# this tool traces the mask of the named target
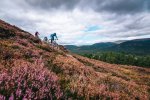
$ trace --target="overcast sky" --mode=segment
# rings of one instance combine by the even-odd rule
[[[104,42],[120,40],[127,40],[141,38],[150,38],[150,0],[2,0],[0,3],[0,19],[6,21],[34,34],[35,31],[39,31],[41,39],[45,36],[49,36],[51,33],[56,32],[59,39],[59,43],[64,44],[68,44],[80,45],[91,44],[99,42]]]

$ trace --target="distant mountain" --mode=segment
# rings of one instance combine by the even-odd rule
[[[63,46],[69,50],[69,51],[74,52],[78,51],[78,46],[72,45],[65,45]]]
[[[106,51],[122,52],[128,53],[140,55],[150,54],[150,38],[145,38],[143,39],[138,39],[122,42],[124,41],[119,41],[123,43],[116,42],[118,43],[107,42],[105,43],[98,43],[91,45],[80,46],[78,47],[79,46],[69,45],[64,46],[71,51],[75,53],[93,53],[103,51],[101,52]]]
[[[112,51],[123,52],[135,54],[145,55],[146,54],[150,54],[150,38],[146,38],[144,39],[139,39],[127,41],[111,47],[103,49],[103,50]]]
[[[65,45],[66,48],[73,52],[78,53],[85,53],[96,52],[102,49],[103,49],[117,45],[116,44],[111,42],[107,42],[105,43],[98,43],[91,45],[78,46],[72,45]]]
[[[119,44],[127,41],[129,40],[117,40],[119,41],[115,41],[114,43]]]
[[[95,50],[109,47],[116,45],[115,43],[107,42],[105,43],[97,43],[92,45],[86,46],[81,46],[79,47],[81,51],[82,50],[89,50],[87,49],[91,50]]]

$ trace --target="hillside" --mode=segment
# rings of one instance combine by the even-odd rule
[[[105,50],[112,51],[116,51],[119,52],[117,51],[121,52],[120,51],[123,52],[134,54],[143,55],[150,55],[150,45],[149,47],[150,43],[150,38],[145,38],[147,39],[139,39],[127,41],[111,47],[104,49]]]
[[[55,48],[48,44],[43,42],[29,33],[9,24],[5,23],[6,22],[0,20],[0,100],[17,99],[45,99],[49,100],[54,99],[54,100],[58,99],[58,100],[62,99],[71,100],[110,100],[150,100],[150,69],[146,68],[142,68],[135,66],[130,66],[111,64],[83,57],[69,52],[65,50],[63,46],[59,46],[59,49]]]
[[[101,51],[103,49],[117,45],[115,43],[107,42],[105,43],[96,43],[92,45],[76,46],[74,45],[65,45],[66,48],[75,53],[91,53]]]
[[[147,39],[138,39],[127,41],[117,41],[114,43],[109,42],[103,43],[98,43],[91,45],[79,46],[79,47],[72,45],[65,46],[66,48],[75,53],[88,53],[103,52],[107,51],[118,52],[123,52],[131,54],[142,55],[150,55],[150,38],[145,38]]]

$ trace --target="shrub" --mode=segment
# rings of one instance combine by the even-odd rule
[[[48,52],[51,52],[53,50],[48,46],[36,45],[37,48],[44,50]]]
[[[0,38],[3,39],[8,39],[15,36],[14,32],[3,28],[1,26],[0,28]]]
[[[11,59],[14,58],[14,54],[13,51],[9,50],[9,48],[5,48],[5,49],[6,50],[2,51],[2,55],[1,55],[3,60],[7,60],[6,61]]]
[[[46,99],[50,100],[55,99],[61,99],[63,94],[62,93],[60,89],[60,85],[58,83],[58,78],[56,75],[45,68],[43,68],[43,64],[40,64],[40,66],[37,62],[37,64],[23,64],[23,66],[13,67],[12,69],[8,70],[4,69],[0,71],[0,99],[3,100],[7,99],[5,100],[11,99],[11,100],[15,99],[19,100],[26,99]]]
[[[49,69],[53,72],[57,74],[63,74],[63,69],[55,64],[52,63],[52,60],[48,60],[46,65],[48,68]]]
[[[17,42],[23,46],[27,47],[28,45],[28,41],[24,39],[20,40],[17,40],[19,41]]]

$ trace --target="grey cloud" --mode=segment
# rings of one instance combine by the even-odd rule
[[[132,14],[145,11],[150,11],[150,0],[25,0],[29,5],[42,9],[46,10],[53,9],[58,9],[63,7],[68,10],[71,10],[77,7],[78,8],[86,10],[88,9],[92,9],[97,12],[109,12],[119,14]]]
[[[68,10],[72,9],[78,4],[80,0],[25,0],[28,4],[35,7],[44,9],[45,10],[54,9],[58,9],[62,7],[65,9],[69,9]]]
[[[110,29],[108,28],[107,30],[103,31],[103,30],[98,32],[97,34],[99,34],[99,36],[103,36],[113,38],[117,37],[118,38],[136,37],[141,36],[145,36],[150,34],[150,29],[149,27],[150,23],[148,15],[149,17],[149,15],[142,13],[139,15],[140,14],[136,14],[133,16],[129,15],[117,17],[117,15],[115,19],[113,15],[113,18],[110,18],[113,23],[111,23],[112,27]]]
[[[149,6],[150,2],[149,0],[110,0],[112,1],[108,0],[105,0],[100,6],[96,5],[95,9],[98,11],[106,11],[120,14],[127,13],[134,13],[141,12],[146,10],[150,10],[148,6]]]
[[[131,30],[136,30],[141,29],[145,27],[145,25],[142,25],[145,23],[142,23],[142,21],[144,17],[140,17],[140,18],[134,20],[126,25],[125,26],[126,29]]]

